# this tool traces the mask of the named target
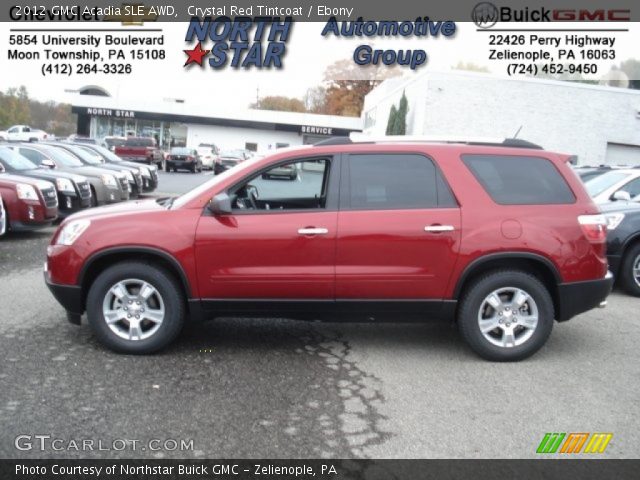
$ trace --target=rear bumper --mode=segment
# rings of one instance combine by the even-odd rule
[[[604,279],[582,282],[562,284],[558,285],[558,302],[559,310],[556,315],[559,322],[566,321],[580,314],[598,307],[603,303],[611,292],[614,281],[613,273],[608,272]]]
[[[66,311],[73,314],[80,315],[84,313],[84,307],[82,299],[82,291],[80,286],[68,285],[60,285],[51,282],[45,265],[44,277],[46,285],[53,295],[55,299],[59,302]]]

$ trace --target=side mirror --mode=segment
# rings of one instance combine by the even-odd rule
[[[626,201],[628,202],[632,200],[630,193],[622,190],[619,190],[613,194],[612,199],[615,201]]]
[[[55,164],[52,160],[48,159],[44,159],[41,163],[41,166],[52,169],[55,168]]]
[[[210,211],[215,215],[230,215],[232,212],[231,199],[227,193],[221,193],[212,198],[208,207],[209,211]]]

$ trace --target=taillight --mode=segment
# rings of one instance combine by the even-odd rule
[[[172,156],[171,155],[167,155],[166,160],[172,160]]]
[[[590,242],[595,243],[602,243],[606,241],[607,231],[607,220],[605,216],[600,214],[596,215],[583,215],[578,217],[578,221],[585,235]]]

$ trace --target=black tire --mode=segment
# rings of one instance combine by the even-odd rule
[[[628,294],[638,297],[640,297],[640,280],[637,280],[634,275],[634,266],[640,266],[640,242],[631,247],[625,254],[620,267],[619,276],[620,284]]]
[[[552,331],[554,319],[554,307],[552,298],[546,287],[535,277],[522,271],[508,270],[502,270],[489,273],[479,278],[466,288],[459,306],[457,319],[459,330],[463,339],[478,355],[487,360],[502,362],[518,361],[528,358],[540,349],[546,342]],[[538,322],[529,339],[520,344],[507,347],[495,345],[488,340],[481,331],[478,319],[482,307],[486,298],[493,292],[507,288],[516,288],[525,291],[534,301],[538,311]],[[526,332],[523,327],[519,325],[520,333]]]
[[[136,262],[128,262],[113,265],[102,272],[92,284],[87,297],[87,314],[89,324],[93,332],[100,342],[108,348],[117,352],[132,354],[147,354],[161,350],[175,340],[183,326],[186,314],[185,300],[183,296],[181,287],[174,277],[163,268],[148,263]],[[165,315],[156,332],[144,339],[131,340],[123,338],[114,333],[106,323],[102,308],[104,299],[113,285],[126,279],[138,279],[148,283],[155,288],[161,297],[164,304]]]

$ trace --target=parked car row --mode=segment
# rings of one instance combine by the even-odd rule
[[[111,204],[136,198],[141,194],[153,192],[158,186],[157,168],[124,161],[103,147],[94,144],[39,141],[41,142],[16,142],[0,145],[0,191],[4,200],[4,216],[7,230],[15,231],[36,229],[50,225],[55,221],[90,207]]]

